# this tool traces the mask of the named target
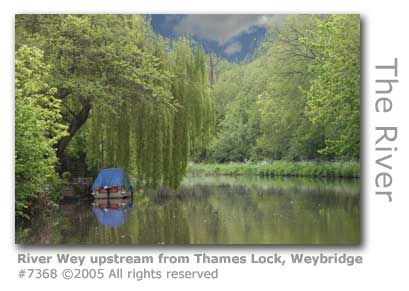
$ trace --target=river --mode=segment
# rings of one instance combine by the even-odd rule
[[[134,199],[122,200],[98,200],[64,201],[59,208],[33,217],[30,228],[16,235],[16,243],[45,244],[358,244],[360,240],[360,180],[332,180],[289,178],[263,178],[251,176],[204,176],[202,177],[187,177],[177,192],[161,191],[134,195]]]

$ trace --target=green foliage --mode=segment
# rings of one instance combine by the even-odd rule
[[[295,15],[286,17],[285,21],[277,27],[271,28],[260,52],[253,61],[247,64],[238,64],[227,67],[219,73],[214,89],[217,113],[217,135],[212,145],[209,159],[220,162],[254,160],[355,160],[359,159],[360,135],[360,64],[359,60],[360,48],[359,15]]]
[[[189,173],[193,175],[246,175],[265,176],[270,177],[275,176],[308,177],[321,177],[332,178],[336,177],[349,178],[360,178],[360,166],[358,162],[318,162],[308,161],[300,162],[278,161],[273,162],[243,163],[213,164],[195,163],[190,165],[189,169]]]
[[[187,161],[196,146],[206,147],[212,134],[213,114],[213,103],[208,78],[208,72],[205,54],[200,48],[192,49],[190,43],[183,39],[170,44],[151,31],[148,19],[140,15],[18,15],[16,19],[16,43],[18,47],[24,44],[36,44],[44,50],[45,61],[52,65],[51,84],[57,88],[56,96],[61,100],[64,122],[68,127],[69,135],[59,140],[57,147],[60,160],[67,154],[77,158],[86,154],[85,160],[92,171],[108,167],[123,167],[133,173],[139,184],[155,187],[162,183],[175,188],[184,175]]]
[[[95,101],[89,122],[89,146],[87,150],[89,162],[99,168],[117,166],[129,169],[136,178],[138,186],[144,185],[148,187],[154,188],[161,184],[174,188],[178,186],[184,176],[190,153],[197,145],[206,146],[209,142],[212,132],[213,109],[212,98],[208,83],[207,70],[203,51],[199,48],[192,50],[187,40],[182,39],[173,43],[170,53],[166,54],[162,51],[157,51],[157,63],[153,64],[162,75],[162,80],[155,85],[162,88],[163,95],[160,100],[149,95],[153,93],[142,90],[128,92],[129,96],[123,95],[116,97],[118,104],[105,104],[103,99]],[[162,45],[159,39],[151,39],[159,49]]]
[[[233,161],[243,161],[251,157],[252,150],[260,133],[259,124],[259,119],[256,101],[263,88],[265,88],[268,77],[271,73],[270,67],[265,63],[268,62],[268,58],[260,58],[249,64],[239,64],[234,66],[221,74],[214,87],[218,125],[217,123],[218,132],[217,137],[214,141],[210,150],[212,158],[220,162]]]
[[[15,164],[15,187],[16,203],[15,210],[17,216],[29,218],[27,209],[40,192],[52,192],[52,188],[58,183],[54,170],[55,164],[57,160],[54,147],[57,141],[66,134],[66,128],[61,124],[60,101],[54,97],[56,90],[48,84],[50,67],[44,64],[42,52],[37,48],[21,46],[16,53],[15,70]],[[53,196],[54,200],[58,200],[58,196]]]
[[[154,188],[162,184],[176,189],[185,174],[188,161],[209,159],[220,162],[258,160],[359,160],[359,138],[360,44],[359,15],[290,15],[276,30],[271,28],[263,45],[249,63],[234,64],[219,60],[213,55],[206,55],[202,48],[191,40],[182,38],[171,42],[166,41],[151,30],[148,19],[140,15],[17,15],[16,22],[16,211],[21,216],[36,194],[51,187],[60,187],[54,173],[57,157],[62,160],[66,154],[86,161],[90,170],[96,171],[108,167],[122,167],[129,170],[139,185]],[[342,172],[356,174],[354,166],[350,169],[343,164],[274,163],[270,165],[252,166],[246,170],[268,175],[286,175],[335,176]],[[241,166],[232,171],[241,172]],[[59,195],[49,194],[56,199]]]
[[[205,147],[209,144],[213,126],[214,119],[213,114],[213,103],[208,82],[208,73],[203,50],[197,47],[193,52],[186,40],[182,39],[174,43],[170,61],[173,76],[172,83],[172,93],[178,105],[175,113],[173,117],[172,132],[170,134],[172,147],[170,155],[170,160],[166,164],[169,172],[165,177],[165,184],[173,187],[177,187],[185,174],[187,163],[190,156],[191,149],[198,145]]]
[[[306,102],[305,91],[314,75],[309,69],[316,53],[308,47],[300,43],[299,38],[308,37],[308,32],[315,29],[315,16],[291,16],[286,19],[278,33],[271,33],[270,40],[265,45],[274,72],[270,77],[264,90],[257,102],[260,114],[262,134],[257,140],[256,152],[258,157],[270,159],[283,159],[294,160],[315,159],[319,158],[318,150],[323,143],[323,137],[320,127],[311,123],[304,113]]]
[[[324,154],[335,154],[338,158],[351,159],[358,159],[360,151],[360,20],[359,15],[330,15],[328,19],[317,21],[317,28],[312,37],[301,41],[316,51],[319,58],[312,69],[317,76],[311,82],[307,95],[307,115],[314,124],[324,125],[326,147],[319,151]]]

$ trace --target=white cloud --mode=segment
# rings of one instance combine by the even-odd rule
[[[227,46],[224,50],[225,53],[229,55],[231,55],[237,53],[241,51],[242,47],[239,42],[235,42]]]
[[[283,16],[280,15],[188,15],[183,17],[179,23],[175,25],[174,30],[177,34],[184,35],[193,35],[208,40],[217,42],[220,44],[225,44],[232,38],[244,32],[247,32],[256,26],[265,27],[275,22]]]

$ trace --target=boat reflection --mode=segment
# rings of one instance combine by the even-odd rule
[[[109,227],[118,227],[124,224],[126,221],[129,210],[133,208],[133,197],[129,198],[125,198],[103,199],[95,199],[92,205],[92,210],[98,220],[100,224]]]

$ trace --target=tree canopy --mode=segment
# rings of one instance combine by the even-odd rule
[[[360,19],[358,15],[296,15],[284,17],[284,21],[268,28],[265,40],[254,54],[241,63],[230,63],[206,52],[199,43],[189,38],[165,39],[152,31],[149,17],[140,15],[16,15],[16,211],[22,215],[33,197],[49,187],[67,156],[78,155],[84,157],[88,169],[97,171],[107,167],[122,167],[127,169],[141,186],[156,188],[161,185],[176,188],[184,177],[189,160],[214,160],[220,162],[258,160],[359,160],[360,143]]]
[[[217,116],[217,135],[211,147],[209,158],[221,162],[229,161],[262,160],[355,160],[359,159],[360,143],[360,24],[359,15],[294,15],[286,17],[282,24],[269,29],[266,39],[252,61],[227,67],[220,72],[214,88]]]
[[[25,162],[16,166],[16,185],[35,174],[44,177],[30,187],[16,193],[17,197],[38,193],[38,185],[44,183],[46,175],[35,167],[29,169],[27,162],[41,161],[37,166],[45,163],[49,172],[57,163],[56,155],[62,161],[70,144],[82,145],[80,151],[85,152],[88,167],[97,170],[106,167],[125,167],[134,174],[138,182],[150,187],[155,187],[161,184],[174,188],[178,186],[185,172],[188,159],[196,144],[205,145],[209,143],[213,125],[213,103],[208,76],[208,66],[207,57],[201,47],[187,39],[182,38],[174,41],[167,41],[151,31],[148,17],[139,15],[16,15],[16,132],[16,158]],[[31,113],[22,99],[36,100],[40,97],[45,100],[32,102],[46,113],[49,108],[56,117],[42,116],[41,112]],[[27,142],[36,145],[40,148],[30,156]],[[26,136],[24,126],[32,126],[31,132],[40,131],[37,135]],[[39,137],[45,131],[49,132]]]

